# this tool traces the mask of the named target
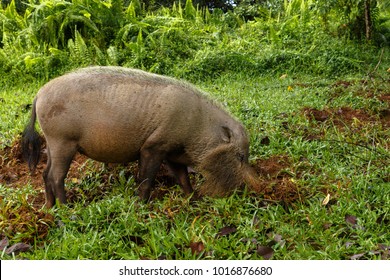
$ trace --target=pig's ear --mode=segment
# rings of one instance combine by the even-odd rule
[[[226,126],[222,126],[222,140],[227,143],[230,143],[232,137],[232,133],[233,134],[231,129],[230,128]]]

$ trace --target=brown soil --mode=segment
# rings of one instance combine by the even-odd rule
[[[38,196],[27,198],[34,208],[39,208],[43,206],[45,201],[44,192],[43,193],[44,187],[42,175],[43,171],[46,166],[47,160],[45,142],[44,138],[41,138],[43,145],[41,152],[41,159],[34,172],[30,172],[27,164],[23,159],[21,151],[21,145],[20,141],[16,141],[12,146],[8,146],[1,150],[0,151],[0,183],[12,188],[20,188],[30,184],[32,185],[34,189],[38,190]],[[78,154],[74,159],[68,174],[68,178],[79,178],[81,175],[78,169],[87,159],[84,155]]]
[[[261,180],[261,186],[263,195],[265,199],[275,201],[280,201],[286,204],[289,204],[299,199],[300,197],[298,187],[293,178],[290,172],[287,171],[292,167],[290,161],[285,155],[276,155],[278,156],[273,156],[267,159],[258,159],[253,166],[260,176]]]
[[[43,144],[41,155],[41,159],[35,171],[30,173],[26,162],[23,159],[21,152],[21,144],[19,139],[11,146],[6,147],[0,151],[0,184],[4,185],[9,188],[23,188],[30,184],[36,191],[34,195],[29,195],[24,201],[7,201],[7,197],[0,196],[0,202],[3,202],[4,207],[0,210],[0,214],[4,217],[0,229],[0,237],[13,237],[22,234],[21,241],[27,243],[31,243],[35,240],[43,240],[47,234],[50,227],[54,226],[54,217],[46,211],[44,207],[45,201],[44,186],[42,174],[47,162],[47,157],[45,151],[45,144]],[[94,200],[103,198],[105,194],[110,191],[110,181],[113,177],[118,176],[120,168],[116,168],[118,165],[106,165],[104,168],[107,174],[102,175],[101,184],[93,190],[81,190],[77,185],[81,182],[87,171],[98,172],[103,168],[103,164],[91,161],[87,163],[88,158],[78,153],[72,163],[66,180],[73,183],[73,187],[68,189],[66,193],[69,204],[84,200],[88,203]],[[159,186],[171,186],[175,185],[174,179],[163,166],[159,173],[156,181]],[[138,170],[136,164],[131,164],[126,167],[126,175],[136,175]],[[159,198],[167,192],[167,188],[158,188],[153,197]],[[44,137],[41,142],[45,143]]]
[[[378,99],[382,101],[383,102],[385,102],[390,103],[390,93],[385,93],[387,94],[382,94],[381,97],[380,95]]]
[[[44,207],[45,199],[42,173],[46,165],[47,159],[44,145],[41,154],[41,160],[33,173],[30,172],[27,165],[22,158],[20,141],[16,141],[12,146],[0,150],[0,184],[10,188],[22,188],[29,184],[37,191],[35,195],[29,195],[24,203],[8,201],[6,197],[0,197],[0,201],[4,201],[10,207],[9,211],[3,208],[5,220],[1,229],[2,235],[9,236],[14,236],[18,233],[25,233],[26,237],[20,240],[28,243],[33,242],[33,239],[42,240],[47,234],[49,228],[54,225],[54,219],[52,215],[48,214]],[[262,181],[263,197],[269,200],[290,203],[298,198],[298,189],[291,176],[286,171],[290,165],[288,158],[284,156],[274,156],[268,159],[257,160],[254,167],[259,174]],[[102,198],[106,193],[110,191],[110,177],[118,175],[119,172],[115,165],[110,165],[105,167],[106,174],[102,174],[102,183],[92,191],[84,191],[76,186],[83,178],[85,172],[90,170],[98,172],[102,167],[102,163],[92,162],[86,164],[87,160],[85,156],[78,154],[73,161],[67,177],[67,180],[73,183],[73,187],[67,190],[67,198],[70,203],[74,203],[83,199],[89,202],[93,200]],[[163,166],[158,174],[156,182],[159,186],[153,194],[153,199],[159,199],[169,191],[169,187],[175,185],[175,181],[169,171]],[[137,175],[137,164],[130,164],[126,169],[126,175]],[[196,182],[196,175],[190,177],[194,185]]]
[[[350,127],[353,124],[358,127],[359,123],[363,125],[376,122],[381,124],[383,128],[390,128],[390,107],[388,106],[390,102],[390,94],[388,85],[377,85],[371,84],[369,80],[348,81],[340,80],[332,84],[330,88],[333,88],[329,101],[345,93],[345,89],[350,88],[353,94],[367,99],[376,99],[388,107],[375,114],[363,110],[355,109],[348,107],[324,108],[326,109],[321,110],[310,108],[305,108],[301,111],[309,118],[317,122],[331,122],[338,128]]]
[[[375,121],[374,117],[362,110],[349,108],[350,107],[340,107],[342,108],[337,108],[318,110],[319,109],[307,108],[303,109],[303,113],[309,118],[318,122],[322,122],[331,121],[338,127],[351,126],[355,122],[366,123]]]
[[[390,93],[386,93],[379,96],[379,100],[380,100],[388,105],[387,109],[382,110],[380,113],[380,119],[384,128],[390,128]]]
[[[358,109],[354,109],[347,107],[342,107],[340,108],[328,108],[321,110],[316,109],[312,108],[304,108],[303,113],[306,117],[314,121],[322,123],[329,122],[336,126],[337,128],[342,130],[347,127],[350,129],[358,129],[365,125],[369,124],[380,123],[383,128],[390,128],[390,109],[385,109],[380,112],[377,116],[369,114],[363,110]]]
[[[390,128],[390,109],[385,109],[380,112],[380,116],[381,122],[384,128]]]
[[[40,208],[45,204],[44,185],[42,174],[46,166],[47,160],[47,156],[45,150],[45,139],[42,138],[43,147],[41,153],[41,159],[34,172],[30,172],[27,164],[24,160],[21,153],[21,144],[19,140],[15,142],[12,146],[8,146],[0,151],[0,183],[11,188],[22,188],[28,184],[32,185],[34,189],[38,190],[38,195],[28,198],[28,202],[35,208]],[[75,188],[67,189],[67,198],[70,203],[74,203],[81,199],[80,189],[76,186],[83,180],[84,173],[90,170],[97,172],[102,169],[104,164],[97,162],[91,162],[86,166],[87,157],[81,154],[76,154],[70,167],[66,180],[76,184]],[[93,193],[95,195],[99,192],[103,195],[110,186],[110,175],[117,176],[119,171],[118,164],[108,164],[103,167],[107,173],[102,175],[102,183],[99,190]],[[156,178],[156,184],[159,186],[165,186],[167,187],[175,185],[175,181],[172,175],[163,165]],[[125,166],[126,168],[126,176],[137,175],[138,169],[136,164],[129,164]],[[153,195],[159,198],[166,192],[162,191]],[[91,201],[97,197],[91,197],[87,201]],[[88,196],[89,193],[84,192],[84,196]]]
[[[44,189],[42,174],[47,162],[47,158],[44,144],[41,154],[41,160],[34,172],[30,172],[26,163],[22,158],[20,141],[16,141],[12,146],[0,150],[0,183],[11,188],[22,188],[29,184],[37,191],[37,195],[28,197],[28,202],[36,209],[42,208],[45,202]],[[266,198],[274,200],[292,200],[296,198],[296,187],[288,173],[284,172],[290,165],[288,158],[284,156],[275,156],[264,160],[257,160],[253,166],[263,180],[263,185]],[[78,153],[72,163],[66,179],[74,183],[81,182],[86,169],[92,168],[97,171],[102,167],[102,163],[92,163],[92,167],[84,167],[88,158]],[[170,187],[175,185],[175,181],[169,171],[163,165],[156,179],[157,185],[161,187]],[[76,187],[71,189],[67,190],[67,199],[71,202],[77,202],[80,198],[80,189]],[[106,192],[109,187],[109,174],[104,174],[102,177],[102,184],[99,191],[102,193]],[[138,169],[135,164],[131,164],[126,167],[127,175],[137,175]],[[154,193],[154,198],[160,198],[168,191],[164,188]],[[106,165],[107,173],[114,173],[117,172],[116,165]],[[194,185],[195,183],[195,176],[191,176]],[[97,197],[91,197],[88,201],[92,200]],[[84,197],[89,195],[84,192]],[[43,137],[41,142],[45,143]]]
[[[44,144],[41,155],[41,160],[34,172],[30,172],[27,165],[22,158],[20,141],[16,141],[12,146],[8,146],[0,151],[0,184],[4,185],[10,188],[23,188],[30,184],[36,191],[35,195],[30,195],[23,200],[19,201],[7,201],[7,197],[0,196],[0,201],[4,202],[3,207],[0,211],[4,219],[0,228],[2,236],[9,236],[13,237],[19,235],[22,242],[29,243],[45,238],[50,227],[54,225],[54,217],[45,211],[43,207],[45,203],[44,187],[43,182],[42,173],[46,165],[47,159]],[[69,174],[72,176],[77,173],[77,164],[86,160],[80,154],[75,159]]]
[[[341,80],[336,82],[331,86],[334,87],[342,87],[347,88],[353,85],[354,82],[350,81],[345,81]]]

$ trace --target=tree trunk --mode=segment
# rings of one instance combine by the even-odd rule
[[[367,41],[371,40],[372,28],[371,11],[371,0],[366,0],[364,1],[365,25],[365,31],[366,39]]]

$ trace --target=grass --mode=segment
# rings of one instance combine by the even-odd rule
[[[18,134],[22,131],[24,126],[26,123],[31,108],[32,100],[38,89],[41,84],[42,83],[36,82],[16,86],[12,86],[0,83],[1,87],[0,96],[0,102],[1,106],[0,113],[0,148],[4,148],[5,145],[10,145],[15,139]]]
[[[68,180],[67,186],[77,197],[73,204],[49,210],[53,218],[47,235],[41,237],[33,231],[28,232],[32,249],[18,255],[6,254],[4,248],[1,258],[60,259],[263,259],[262,246],[271,249],[273,259],[348,259],[352,258],[373,259],[388,258],[390,234],[390,199],[389,176],[390,172],[389,131],[381,115],[388,107],[388,103],[380,98],[390,91],[387,72],[382,71],[380,75],[364,84],[359,77],[340,77],[332,79],[320,77],[281,75],[257,77],[242,74],[224,74],[213,80],[193,82],[227,107],[229,111],[244,123],[251,135],[251,161],[254,163],[274,157],[286,158],[286,162],[276,175],[269,187],[278,188],[283,184],[297,186],[298,198],[293,200],[277,201],[245,191],[238,191],[229,197],[216,199],[207,197],[196,201],[182,196],[179,187],[161,187],[165,194],[147,204],[139,202],[134,192],[136,186],[133,178],[125,171],[118,168],[109,175],[109,188],[103,187],[107,181],[107,170],[101,165],[96,166],[90,160],[80,167],[83,180]],[[3,147],[11,144],[21,130],[29,114],[27,109],[39,85],[30,87],[20,86],[1,89],[1,102],[8,105],[0,108],[0,132]],[[28,206],[38,212],[47,211],[33,206],[28,198],[37,194],[31,187],[8,188],[6,184],[0,184],[1,218],[6,217],[5,206],[17,217],[17,209]],[[2,219],[0,227],[11,243],[26,242],[26,235],[13,233]],[[338,112],[341,108],[351,108],[352,118]],[[316,117],[314,109],[327,115],[322,119]],[[329,203],[323,202],[329,193]],[[349,82],[345,87],[340,81]]]

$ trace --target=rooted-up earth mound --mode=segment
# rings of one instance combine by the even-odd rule
[[[22,188],[29,184],[38,191],[36,197],[29,197],[28,200],[34,207],[38,209],[42,207],[45,201],[44,194],[44,186],[42,173],[46,165],[47,158],[44,144],[41,154],[41,159],[35,171],[30,173],[27,165],[22,158],[20,139],[12,145],[0,150],[0,183],[11,188]],[[275,156],[268,159],[256,161],[253,166],[259,174],[261,178],[265,197],[276,201],[283,200],[292,200],[296,199],[296,187],[290,175],[284,171],[290,164],[288,158],[284,156]],[[81,154],[77,154],[72,163],[67,177],[67,181],[77,182],[83,180],[83,167],[88,158]],[[157,185],[173,186],[175,182],[172,177],[166,169],[162,167],[156,179]],[[67,194],[69,201],[76,201],[75,194],[72,190],[68,190]],[[136,165],[127,166],[130,174],[136,175],[137,171]],[[96,170],[101,169],[101,163],[95,163]],[[106,176],[101,179],[108,184]],[[107,172],[110,172],[110,168],[107,168]],[[45,143],[43,137],[41,142]]]

